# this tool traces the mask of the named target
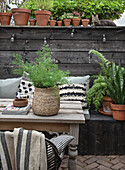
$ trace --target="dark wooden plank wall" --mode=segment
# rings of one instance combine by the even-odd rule
[[[82,27],[44,27],[9,27],[1,26],[0,29],[0,78],[15,77],[12,73],[12,69],[13,67],[11,63],[14,53],[20,53],[25,58],[30,61],[34,59],[36,55],[35,51],[40,50],[45,36],[47,39],[47,43],[51,46],[52,55],[58,62],[60,69],[66,70],[70,70],[71,75],[77,76],[81,76],[89,74],[90,75],[95,74],[99,71],[99,67],[97,63],[97,58],[92,55],[88,55],[88,50],[95,49],[103,53],[110,61],[114,61],[118,63],[120,61],[124,66],[125,62],[125,56],[124,58],[125,50],[125,27],[104,27],[106,28],[98,27],[86,27],[88,28]],[[11,37],[13,33],[15,36],[15,41],[11,43]],[[106,42],[103,42],[103,33],[106,37]],[[74,28],[74,37],[71,37],[71,33]]]
[[[19,26],[13,27],[0,26],[0,78],[4,78],[15,77],[12,72],[13,68],[11,62],[13,58],[13,53],[19,53],[25,58],[31,61],[35,59],[36,55],[35,51],[41,50],[41,46],[44,41],[44,37],[48,38],[47,39],[47,43],[51,46],[52,55],[58,62],[59,67],[63,70],[70,70],[71,75],[78,76],[90,75],[98,73],[99,69],[97,62],[97,58],[93,55],[88,55],[88,50],[95,49],[103,53],[110,61],[121,62],[122,65],[125,66],[125,27],[35,27],[17,27]],[[80,125],[80,136],[79,147],[78,145],[80,155],[89,154],[105,155],[106,154],[125,154],[125,122],[114,121],[111,117],[103,116],[98,113],[91,112],[91,118],[88,122],[87,120],[85,125]],[[15,41],[11,43],[11,37],[13,33],[15,36]],[[103,33],[106,37],[106,42],[103,42]],[[74,31],[74,37],[71,37],[72,28]]]

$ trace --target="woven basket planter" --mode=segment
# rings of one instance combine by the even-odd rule
[[[49,116],[57,114],[59,110],[60,106],[60,100],[59,89],[56,89],[52,87],[48,88],[36,88],[35,86],[34,97],[33,95],[32,109],[34,113],[34,114],[44,116]]]

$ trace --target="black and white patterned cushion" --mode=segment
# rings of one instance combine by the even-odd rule
[[[21,82],[19,86],[19,90],[16,95],[17,98],[27,98],[32,99],[34,92],[34,87],[31,82],[25,80],[21,80]]]
[[[67,135],[62,135],[55,137],[49,140],[57,147],[57,149],[60,155],[62,154],[63,151],[64,153],[64,150],[67,146],[74,138],[73,136]]]
[[[80,101],[82,105],[83,108],[87,108],[86,93],[86,89],[87,85],[85,84],[77,84],[73,83],[71,84],[65,84],[60,86],[60,98],[61,100],[74,101]]]

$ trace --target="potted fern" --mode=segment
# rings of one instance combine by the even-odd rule
[[[36,7],[36,9],[39,9],[36,11],[34,11],[36,17],[37,25],[40,26],[47,26],[48,24],[49,19],[51,14],[50,10],[52,9],[53,5],[53,0],[33,0],[34,3]]]
[[[87,92],[87,100],[88,104],[94,104],[96,112],[99,108],[100,109],[99,111],[104,114],[108,115],[112,115],[111,106],[112,100],[109,94],[109,93],[106,82],[105,83],[105,78],[108,77],[109,77],[110,70],[111,68],[111,64],[102,54],[95,50],[91,50],[90,52],[89,50],[89,53],[93,53],[99,60],[99,62],[98,62],[101,68],[101,70],[98,75],[93,76],[95,79],[93,83],[93,85]],[[101,108],[100,110],[101,102],[103,105],[103,111]]]
[[[60,84],[67,83],[67,79],[64,77],[67,77],[69,73],[70,72],[64,72],[58,69],[58,65],[53,63],[52,58],[50,51],[50,49],[48,45],[43,45],[42,47],[42,51],[39,51],[37,52],[38,56],[36,59],[36,61],[32,63],[29,63],[28,61],[25,63],[20,55],[15,55],[15,60],[13,60],[13,64],[17,65],[16,66],[16,68],[14,71],[15,74],[21,75],[25,72],[28,73],[28,77],[35,87],[35,90],[32,102],[32,106],[33,112],[37,115],[45,115],[47,116],[57,114],[60,106],[60,102],[59,89],[57,85],[58,84]]]
[[[111,105],[112,112],[113,114],[113,118],[116,120],[125,120],[125,68],[121,67],[120,63],[117,67],[114,63],[112,63],[112,67],[110,68],[112,68],[109,74],[109,77],[105,77],[105,81],[109,92],[109,94],[113,100],[113,103]]]

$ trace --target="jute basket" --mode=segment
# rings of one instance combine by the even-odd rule
[[[44,116],[49,116],[57,114],[59,110],[60,106],[60,99],[59,90],[58,88],[56,89],[52,87],[48,88],[36,88],[35,86],[35,88],[32,104],[32,109],[34,113],[34,114]]]

